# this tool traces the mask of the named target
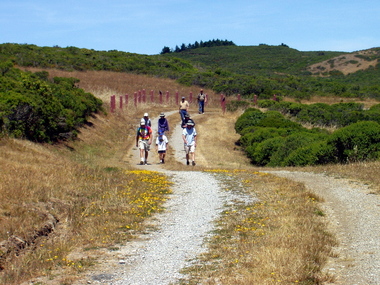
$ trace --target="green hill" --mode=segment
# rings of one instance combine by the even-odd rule
[[[122,52],[116,50],[106,51],[98,51],[73,47],[40,47],[33,45],[8,44],[0,44],[0,62],[11,60],[15,65],[70,70],[106,70],[111,71],[144,74],[175,79],[180,83],[188,86],[193,85],[212,89],[217,93],[222,93],[228,96],[238,94],[249,101],[255,95],[262,99],[272,98],[275,93],[278,98],[289,97],[300,99],[307,99],[313,96],[333,96],[357,98],[380,98],[380,69],[377,63],[380,56],[380,52],[377,48],[355,53],[348,53],[328,51],[299,51],[285,45],[273,46],[262,44],[258,46],[237,46],[233,45],[205,47],[188,49],[181,51],[149,56]]]
[[[196,65],[200,65],[204,68],[222,68],[235,73],[249,75],[268,75],[278,73],[283,73],[295,75],[305,74],[307,67],[313,64],[324,61],[345,53],[339,52],[315,51],[305,52],[290,48],[285,45],[276,46],[262,45],[256,46],[226,46],[192,49],[181,52],[165,54],[168,57],[177,57],[191,62]]]

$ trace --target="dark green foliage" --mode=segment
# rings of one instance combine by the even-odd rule
[[[235,124],[235,129],[238,134],[243,135],[242,131],[246,128],[252,126],[256,126],[259,121],[266,116],[264,113],[257,109],[253,108],[248,108],[237,120]]]
[[[77,127],[83,124],[90,115],[95,112],[101,110],[102,102],[89,93],[85,93],[82,89],[76,88],[75,85],[79,80],[74,78],[54,78],[54,83],[47,81],[48,75],[44,72],[40,72],[36,74],[23,72],[18,69],[13,68],[0,78],[0,129],[2,133],[6,133],[15,137],[25,138],[33,141],[42,142],[50,142],[75,137]]]
[[[278,111],[269,111],[263,113],[254,109],[248,109],[236,122],[235,129],[241,136],[239,142],[253,163],[260,166],[300,166],[333,163],[342,163],[378,159],[380,155],[380,124],[375,121],[380,121],[380,107],[377,105],[369,110],[363,110],[362,104],[351,103],[345,104],[341,103],[332,105],[316,104],[305,106],[301,104],[296,105],[284,103],[281,107],[286,115],[290,113],[287,108],[291,108],[298,117],[303,114],[308,114],[303,116],[308,117],[310,121],[318,123],[322,121],[346,123],[349,125],[338,130],[332,134],[318,128],[307,129],[284,118]],[[281,103],[274,105],[278,107]],[[365,119],[370,121],[363,121]]]
[[[288,136],[282,140],[282,143],[272,155],[268,166],[278,166],[305,165],[305,158],[302,158],[302,155],[295,156],[295,153],[306,146],[316,142],[321,142],[325,136],[321,134],[312,133],[305,131],[299,131],[301,132],[296,132]]]
[[[183,43],[180,49],[177,45],[175,49],[169,49],[171,48],[165,46],[162,50],[161,53],[162,54],[174,52],[179,53],[177,52],[182,52],[187,50],[191,50],[204,47],[208,47],[225,46],[235,46],[235,44],[231,41],[226,40],[222,40],[216,39],[218,40],[212,40],[204,42],[202,41],[198,42],[197,40],[194,44],[188,44],[187,46]]]
[[[235,124],[235,129],[238,134],[244,135],[245,129],[248,127],[260,127],[283,128],[292,128],[297,129],[302,128],[300,124],[293,122],[283,117],[279,112],[275,111],[262,112],[259,109],[249,108],[240,116]]]
[[[367,121],[369,122],[359,122],[338,130],[331,135],[328,140],[328,145],[334,149],[334,155],[337,161],[341,163],[361,161],[365,160],[378,159],[380,154],[380,125],[375,122]]]

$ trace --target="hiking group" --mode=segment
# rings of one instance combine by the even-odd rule
[[[182,96],[179,106],[179,112],[181,120],[181,126],[183,129],[182,134],[182,138],[184,145],[184,150],[186,154],[186,164],[196,166],[195,157],[195,151],[197,143],[197,133],[195,127],[195,123],[192,119],[188,111],[190,105],[186,98]],[[148,112],[144,114],[140,121],[140,125],[137,129],[136,138],[136,146],[139,150],[140,158],[140,165],[148,164],[148,156],[153,140],[153,132]],[[164,113],[161,113],[158,122],[157,130],[158,135],[155,141],[156,148],[159,159],[159,163],[164,164],[167,150],[168,149],[169,141],[165,133],[169,131],[169,124]],[[207,96],[204,94],[202,88],[197,98],[198,102],[198,110],[199,114],[204,114],[204,105],[207,100]]]

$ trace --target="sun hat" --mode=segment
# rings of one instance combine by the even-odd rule
[[[165,114],[162,112],[160,115],[160,117],[165,117]]]
[[[185,99],[185,97],[182,97],[182,99]]]
[[[149,116],[148,113],[144,113],[144,117],[148,117]]]
[[[163,135],[164,134],[164,130],[160,129],[158,132],[159,135]]]
[[[144,119],[141,119],[140,124],[141,125],[145,125],[146,123]]]

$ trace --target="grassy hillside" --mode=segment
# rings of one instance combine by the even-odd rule
[[[196,65],[199,65],[205,68],[211,68],[215,69],[220,68],[225,69],[231,72],[248,75],[269,75],[279,73],[283,73],[297,75],[304,74],[307,70],[307,66],[324,61],[343,54],[343,52],[316,51],[304,52],[293,49],[283,45],[278,46],[260,45],[258,46],[226,46],[206,48],[201,48],[175,53],[164,55],[168,57],[178,57],[191,62]]]
[[[98,51],[73,47],[62,48],[58,47],[41,47],[30,45],[2,44],[0,48],[0,61],[11,61],[17,65],[26,67],[55,68],[72,71],[102,70],[138,74],[143,74],[174,79],[180,84],[188,86],[194,85],[204,88],[208,88],[217,93],[222,93],[228,96],[232,95],[241,94],[243,98],[252,99],[256,95],[261,99],[272,98],[275,93],[278,98],[288,97],[299,99],[308,99],[314,96],[334,96],[350,98],[380,98],[380,72],[377,64],[378,52],[376,48],[370,53],[346,54],[339,52],[315,51],[303,52],[290,48],[285,45],[275,46],[262,45],[256,46],[234,46],[206,47],[193,49],[180,52],[149,56],[127,53],[114,50],[108,51]],[[352,73],[345,75],[342,68],[348,65],[357,65],[356,69],[351,68]],[[370,65],[366,64],[370,60]]]

